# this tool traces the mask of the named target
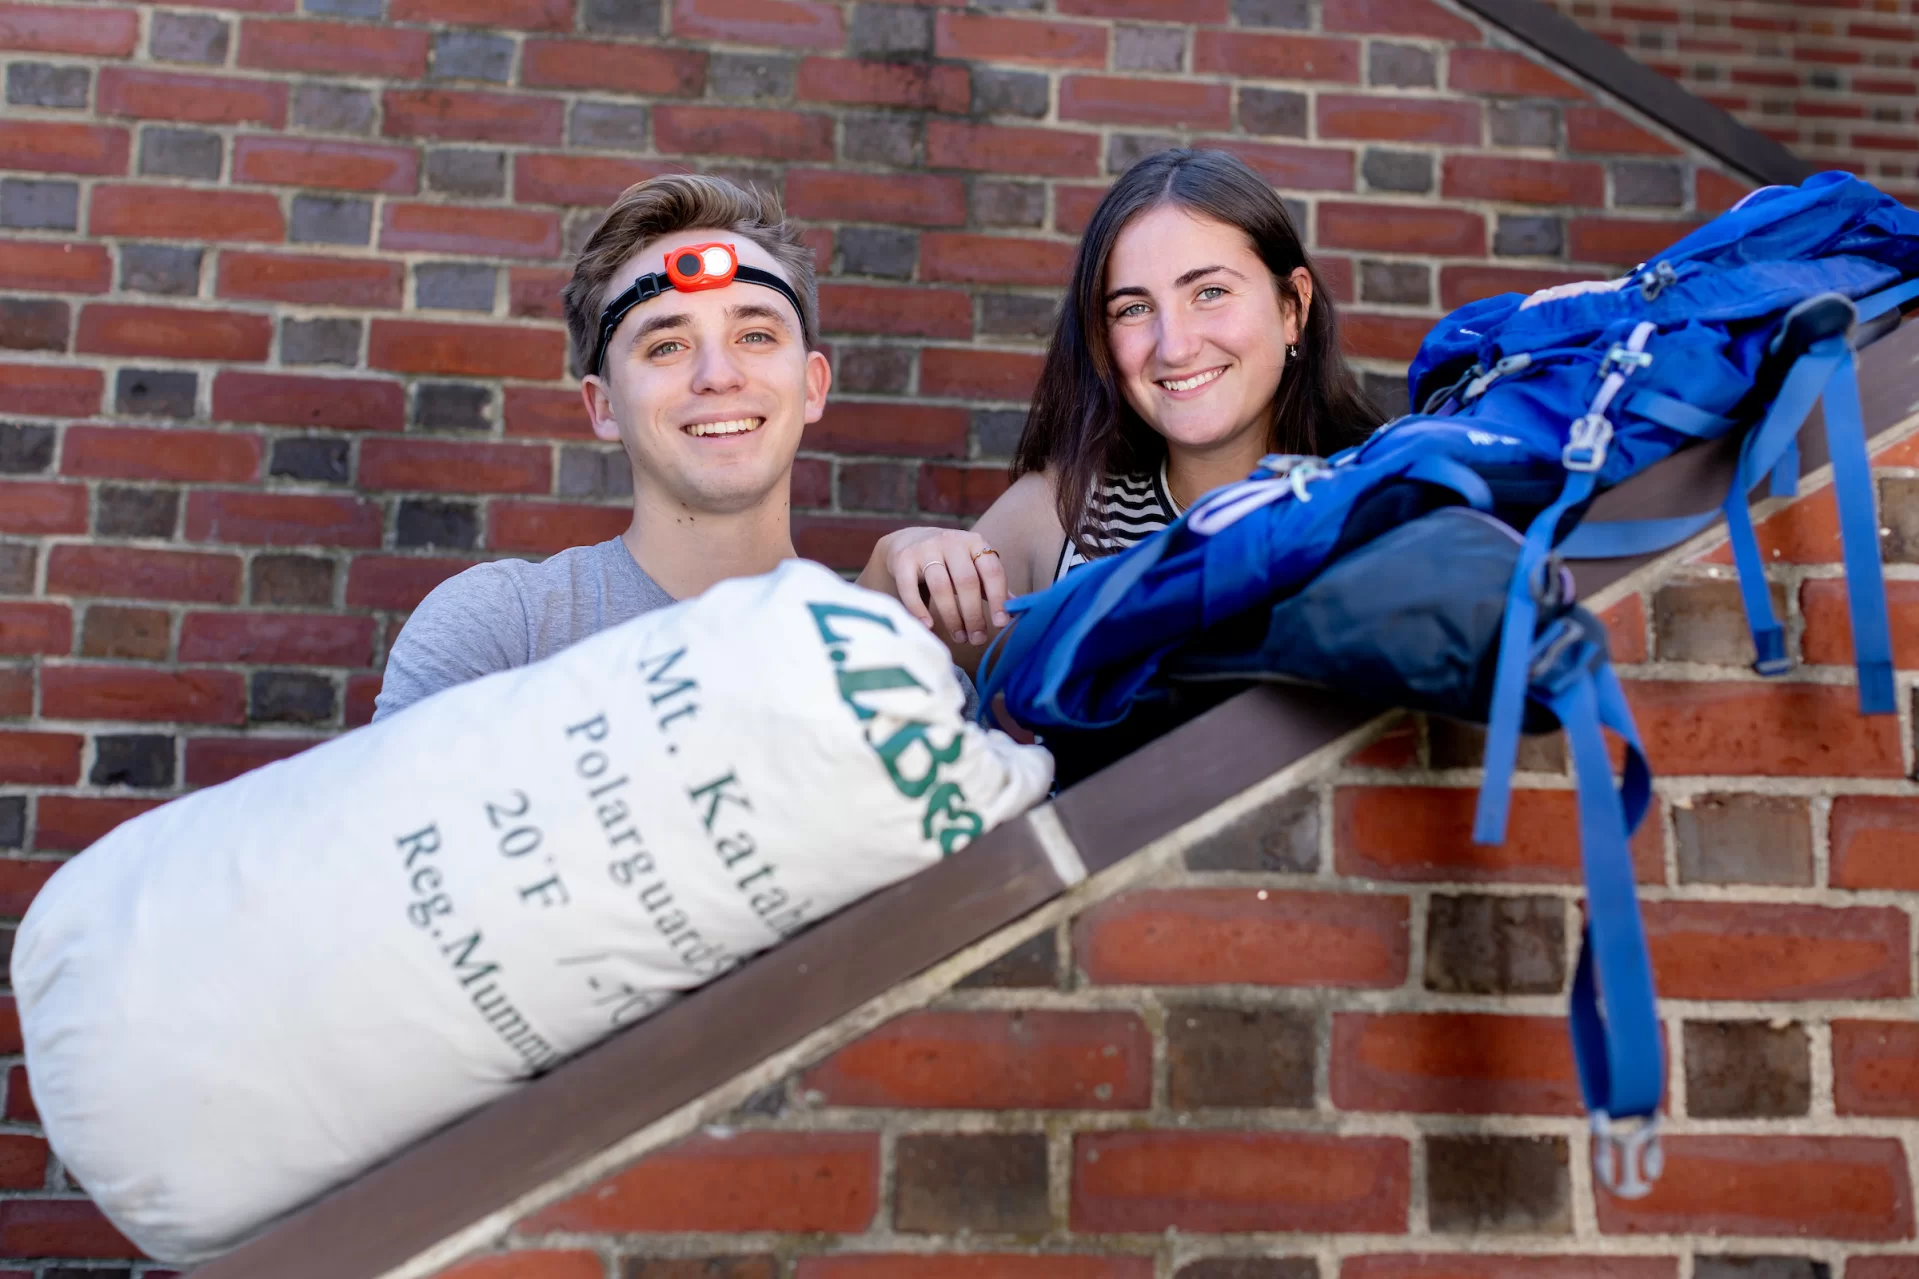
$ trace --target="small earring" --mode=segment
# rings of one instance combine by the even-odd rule
[[[1298,358],[1299,352],[1296,344],[1288,343],[1286,350],[1288,359],[1294,359]]]

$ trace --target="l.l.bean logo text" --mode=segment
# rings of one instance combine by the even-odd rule
[[[839,694],[864,728],[864,734],[898,791],[906,798],[925,801],[922,828],[923,837],[938,840],[943,856],[957,852],[985,829],[980,814],[964,806],[966,798],[959,784],[939,777],[941,768],[957,762],[965,742],[960,731],[943,747],[932,740],[930,723],[912,718],[880,741],[874,738],[876,710],[860,701],[860,696],[905,688],[926,688],[909,671],[899,666],[854,667],[849,664],[856,635],[843,634],[834,623],[870,623],[896,634],[894,623],[883,615],[839,604],[809,602],[808,607],[835,668]]]

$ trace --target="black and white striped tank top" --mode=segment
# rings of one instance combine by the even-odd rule
[[[1102,518],[1102,527],[1091,540],[1104,554],[1125,550],[1173,522],[1179,513],[1167,486],[1164,463],[1157,472],[1107,476],[1100,485],[1095,499]],[[1066,538],[1052,580],[1057,581],[1074,568],[1089,562],[1073,539]]]

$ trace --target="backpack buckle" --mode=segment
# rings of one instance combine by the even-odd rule
[[[1649,302],[1655,300],[1665,288],[1677,282],[1677,271],[1668,263],[1662,260],[1651,270],[1646,272],[1639,277],[1639,287],[1644,299]]]
[[[1622,343],[1615,343],[1611,347],[1602,363],[1601,374],[1603,375],[1616,368],[1624,375],[1628,376],[1640,369],[1648,367],[1653,361],[1653,354],[1642,350],[1634,350]]]
[[[1609,419],[1597,413],[1588,413],[1575,420],[1572,424],[1567,443],[1562,450],[1562,464],[1568,471],[1585,472],[1598,471],[1605,463],[1608,445],[1613,435],[1613,427]]]
[[[1663,1151],[1659,1138],[1660,1120],[1657,1113],[1639,1120],[1616,1121],[1603,1111],[1594,1111],[1591,1117],[1593,1167],[1596,1177],[1607,1190],[1619,1198],[1638,1199],[1647,1195],[1663,1171]]]

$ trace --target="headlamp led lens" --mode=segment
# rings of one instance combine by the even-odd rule
[[[685,247],[665,255],[666,273],[673,287],[682,291],[694,291],[723,287],[733,281],[737,270],[737,256],[731,244],[712,243]]]

